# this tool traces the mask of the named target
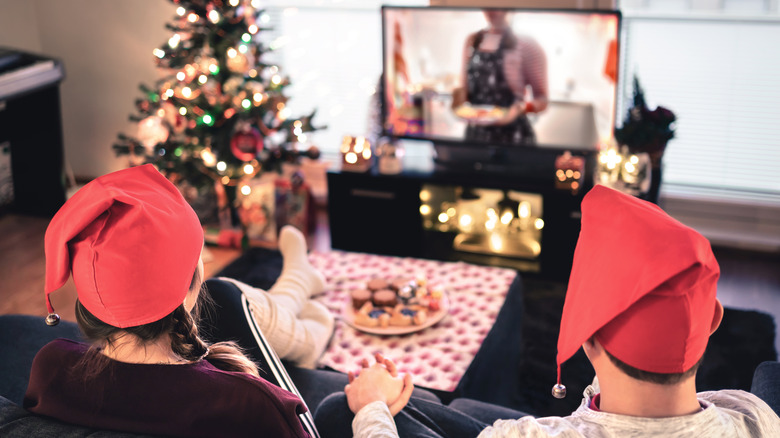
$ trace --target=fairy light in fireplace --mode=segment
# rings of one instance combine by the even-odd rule
[[[487,219],[485,223],[485,227],[489,232],[495,229],[499,219],[498,215],[494,208],[490,208],[486,211]]]
[[[501,252],[504,246],[504,244],[503,237],[497,233],[492,233],[490,236],[489,241],[490,247],[492,251],[497,252]]]
[[[500,222],[505,225],[509,225],[514,217],[513,213],[511,211],[507,211],[502,214],[500,218]]]

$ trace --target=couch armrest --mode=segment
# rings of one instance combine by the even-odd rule
[[[780,362],[774,361],[766,361],[759,364],[754,373],[751,389],[751,393],[759,397],[765,402],[780,416]]]
[[[12,402],[21,405],[24,394],[26,390],[33,358],[44,345],[57,338],[65,338],[75,340],[80,340],[80,333],[76,324],[72,322],[62,321],[57,326],[51,327],[46,325],[42,316],[22,315],[0,315],[0,360],[0,394]]]

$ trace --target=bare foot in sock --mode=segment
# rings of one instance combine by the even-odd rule
[[[307,275],[310,284],[309,291],[309,296],[314,296],[324,291],[326,282],[324,275],[312,266],[308,258],[308,250],[306,240],[302,233],[296,228],[290,225],[286,225],[280,230],[279,239],[279,249],[283,257],[283,271],[289,271],[294,270],[300,275]]]

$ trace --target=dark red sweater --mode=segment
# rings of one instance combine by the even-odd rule
[[[297,416],[307,409],[297,396],[266,381],[244,373],[223,371],[216,368],[205,360],[190,364],[176,365],[135,364],[111,360],[108,366],[94,378],[84,379],[76,365],[88,349],[87,345],[63,339],[57,339],[43,347],[33,361],[30,380],[23,404],[31,412],[56,418],[66,422],[94,428],[146,434],[185,437],[309,437]]]

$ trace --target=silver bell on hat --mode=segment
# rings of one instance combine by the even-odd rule
[[[561,399],[565,398],[566,394],[566,387],[559,383],[553,386],[552,390],[552,394],[555,398],[560,399]]]
[[[54,313],[49,313],[45,319],[46,324],[49,326],[54,326],[58,325],[60,321],[60,317],[58,314]]]

